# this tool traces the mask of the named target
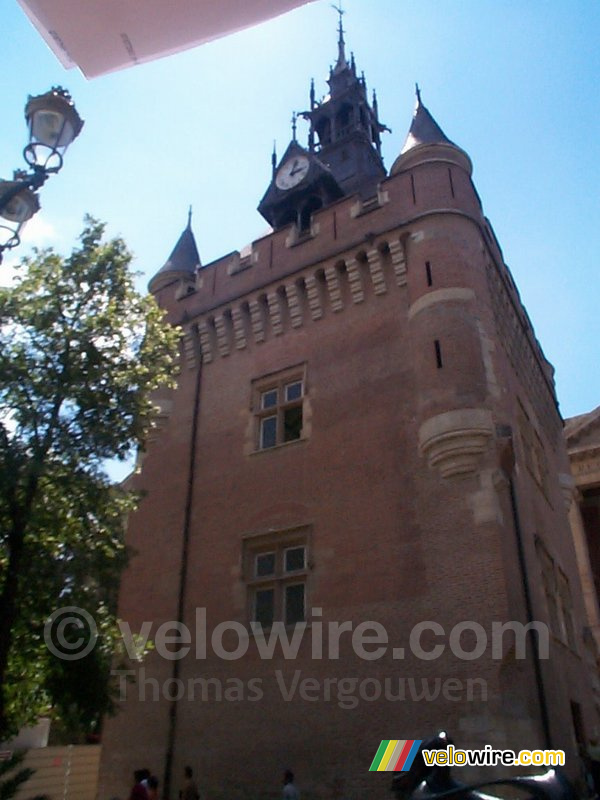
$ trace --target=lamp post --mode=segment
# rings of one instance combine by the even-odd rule
[[[0,180],[0,264],[4,251],[20,244],[20,233],[24,225],[41,207],[36,193],[50,175],[56,173],[62,168],[64,154],[67,148],[80,132],[83,124],[68,92],[61,87],[54,87],[49,91],[37,97],[30,96],[25,107],[25,115],[29,132],[29,140],[23,152],[23,156],[29,168],[29,173],[25,170],[15,170],[12,180]]]

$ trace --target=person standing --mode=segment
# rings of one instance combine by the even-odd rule
[[[156,776],[151,775],[148,779],[148,784],[147,788],[148,800],[158,800],[158,788],[159,782]]]
[[[145,779],[145,770],[136,770],[134,773],[134,783],[129,796],[129,800],[148,800],[148,795],[146,787],[143,782]]]
[[[183,786],[179,794],[180,800],[200,800],[199,792],[196,784],[193,779],[193,769],[189,766],[184,767],[184,776],[185,778]]]
[[[283,790],[283,800],[300,800],[300,794],[294,782],[294,773],[288,769],[284,771]]]

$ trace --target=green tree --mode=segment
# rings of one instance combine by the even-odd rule
[[[110,708],[111,700],[106,678],[115,640],[115,612],[118,577],[126,561],[123,533],[123,521],[136,499],[111,483],[102,468],[107,459],[123,459],[142,443],[153,416],[151,392],[173,380],[178,331],[165,324],[153,298],[136,293],[130,268],[131,256],[122,239],[103,240],[104,225],[87,217],[78,247],[65,259],[49,248],[23,260],[13,285],[0,291],[0,740],[52,704],[71,724],[89,724],[90,717]],[[69,606],[84,608],[93,617],[99,637],[94,648],[83,658],[66,660],[48,650],[46,621],[56,609]],[[57,648],[72,656],[77,640],[83,648],[91,636],[84,624],[67,623],[58,632]]]

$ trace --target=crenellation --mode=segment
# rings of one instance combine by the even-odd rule
[[[336,267],[332,265],[330,265],[325,268],[325,275],[331,307],[334,312],[342,311],[344,307],[342,297],[339,276]]]
[[[316,321],[322,318],[323,314],[323,308],[316,276],[315,274],[311,274],[306,277],[305,282],[307,293],[308,303],[312,319]]]
[[[211,363],[213,359],[213,350],[211,346],[211,339],[209,331],[208,320],[200,319],[198,323],[198,329],[200,342],[200,346],[203,363]]]
[[[353,257],[346,260],[346,264],[351,293],[353,301],[356,304],[364,301],[365,297],[363,287],[360,268],[357,260]]]
[[[215,315],[214,321],[217,338],[217,344],[220,355],[225,356],[229,355],[230,351],[230,345],[225,316],[225,312],[222,314]]]
[[[407,281],[407,269],[405,248],[402,239],[396,239],[389,242],[389,249],[398,287],[399,286],[405,286]]]
[[[182,337],[183,351],[183,355],[184,361],[189,369],[195,369],[197,362],[197,349],[198,329],[196,325],[188,325],[183,331]]]
[[[244,323],[243,311],[241,306],[234,306],[231,310],[232,324],[233,322],[234,338],[236,349],[244,349],[247,345],[245,328]]]
[[[486,269],[494,313],[500,341],[515,372],[524,386],[528,396],[535,408],[550,442],[554,444],[561,433],[561,424],[554,397],[548,384],[545,372],[540,363],[538,355],[525,326],[525,318],[518,313],[494,264],[487,260]]]
[[[249,306],[252,330],[254,335],[254,338],[257,343],[264,342],[266,337],[262,313],[258,300],[259,299],[254,298],[249,301]]]
[[[285,285],[285,289],[290,313],[291,324],[292,328],[300,327],[303,323],[303,316],[301,303],[299,293],[299,288],[296,282],[290,282]]]
[[[266,296],[271,324],[273,332],[276,336],[283,334],[284,330],[282,322],[282,317],[278,294],[274,291],[269,291]]]
[[[366,255],[375,295],[380,295],[387,292],[387,288],[381,262],[381,255],[379,249],[375,247],[369,250]]]

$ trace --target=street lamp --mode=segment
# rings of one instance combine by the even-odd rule
[[[68,92],[61,87],[54,87],[49,91],[37,97],[29,97],[24,110],[29,132],[29,141],[22,154],[31,171],[16,170],[11,181],[0,180],[0,264],[3,251],[17,246],[20,242],[20,233],[24,225],[41,207],[36,192],[45,182],[50,174],[58,172],[62,167],[64,154],[67,148],[80,132],[83,124]]]

